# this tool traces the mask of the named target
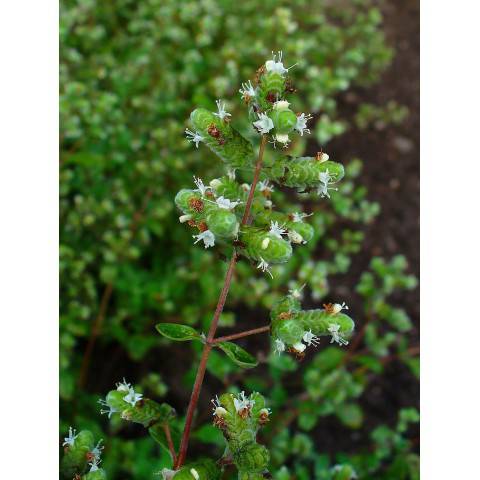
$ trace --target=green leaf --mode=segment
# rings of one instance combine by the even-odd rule
[[[258,365],[258,361],[249,353],[234,343],[230,342],[219,342],[214,345],[219,348],[235,363],[240,366],[244,368],[253,368]]]
[[[178,341],[200,340],[201,338],[200,334],[193,328],[189,326],[180,324],[168,323],[160,323],[156,325],[157,331],[162,335],[171,340]]]
[[[363,413],[360,406],[354,403],[349,404],[344,404],[337,407],[336,413],[341,422],[345,425],[351,428],[359,428],[363,421]]]

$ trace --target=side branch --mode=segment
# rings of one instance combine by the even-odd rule
[[[266,325],[266,326],[241,332],[234,334],[229,335],[215,338],[212,342],[213,344],[225,341],[228,341],[233,340],[260,333],[268,332],[270,329],[270,325]]]
[[[185,461],[187,452],[191,428],[205,373],[208,359],[218,325],[219,319],[224,307],[231,283],[237,260],[237,253],[234,251],[231,258],[217,305],[202,353],[186,415],[185,424],[177,460],[174,464],[174,468],[177,469],[181,467]],[[259,152],[255,168],[254,176],[246,203],[244,214],[240,225],[251,223],[250,212],[255,190],[259,179],[267,137],[263,135],[261,141]]]

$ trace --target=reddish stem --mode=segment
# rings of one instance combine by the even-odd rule
[[[163,428],[166,438],[168,445],[168,447],[174,463],[176,462],[177,458],[170,430],[168,422],[163,425]]]
[[[266,325],[266,326],[237,333],[225,336],[215,338],[212,342],[213,344],[221,342],[233,340],[260,333],[262,333],[266,332],[270,330],[270,325]]]
[[[184,429],[181,441],[178,457],[174,465],[174,469],[179,469],[183,464],[186,458],[191,428],[203,381],[207,365],[208,358],[210,353],[217,328],[219,319],[224,307],[231,283],[237,260],[237,253],[234,251],[231,258],[217,305],[203,350],[196,376],[189,404],[187,410]],[[250,223],[249,215],[256,187],[260,174],[267,137],[262,136],[258,157],[255,168],[254,176],[247,199],[244,214],[240,225],[245,225]]]

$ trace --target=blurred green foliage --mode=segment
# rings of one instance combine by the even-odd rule
[[[102,351],[118,352],[129,360],[128,372],[135,372],[136,387],[156,398],[165,397],[173,380],[140,368],[151,351],[172,346],[155,332],[155,323],[181,321],[206,331],[223,279],[224,265],[213,253],[194,245],[190,233],[179,224],[173,198],[179,189],[192,184],[192,175],[210,178],[223,173],[218,161],[205,149],[193,149],[182,134],[193,105],[214,109],[214,99],[223,97],[236,123],[241,102],[232,100],[241,85],[273,50],[283,50],[287,66],[298,61],[298,108],[316,114],[315,139],[322,145],[373,115],[360,112],[353,118],[339,118],[336,98],[341,92],[375,83],[392,58],[393,51],[385,45],[380,12],[371,0],[333,1],[322,0],[287,2],[275,1],[169,0],[61,1],[60,33],[61,49],[60,82],[61,159],[60,174],[61,273],[60,354],[61,434],[72,424],[105,439],[104,467],[110,478],[148,479],[169,462],[151,439],[113,435],[123,428],[113,418],[106,431],[105,421],[100,418],[96,402],[104,393],[77,387],[85,347],[104,297],[109,295],[99,341]],[[337,369],[345,352],[322,348],[298,378],[310,398],[296,399],[284,384],[285,376],[295,374],[299,367],[291,357],[268,359],[272,386],[261,376],[240,377],[238,368],[213,351],[207,371],[221,381],[235,374],[239,381],[268,395],[275,415],[302,406],[296,433],[284,428],[270,446],[277,478],[331,478],[334,459],[324,455],[311,434],[321,417],[332,415],[349,428],[358,428],[365,419],[358,401],[372,375],[383,372],[382,359],[399,354],[412,371],[418,374],[418,361],[409,351],[407,332],[412,326],[405,312],[389,304],[388,296],[397,289],[415,287],[414,280],[403,273],[405,266],[400,256],[391,263],[376,259],[360,281],[358,290],[365,300],[365,318],[371,318],[364,333],[366,352]],[[348,273],[352,256],[362,250],[362,224],[371,222],[379,211],[379,204],[368,201],[366,188],[358,181],[362,161],[351,159],[341,186],[328,203],[308,194],[288,197],[288,205],[303,202],[315,214],[310,220],[316,231],[314,239],[296,253],[288,265],[273,267],[274,281],[253,274],[250,265],[240,263],[220,325],[233,327],[238,320],[236,309],[268,308],[287,288],[299,288],[304,282],[313,302],[321,302],[330,292],[330,276]],[[360,460],[348,457],[361,479],[389,464],[394,479],[413,478],[415,459],[399,429],[373,439],[381,453],[379,463],[364,468]],[[99,384],[117,382],[124,373],[108,357],[90,367],[90,373]],[[194,433],[194,439],[220,446],[218,433],[205,422]],[[192,342],[190,355],[192,366],[180,383],[188,396],[200,346]],[[305,136],[290,147],[293,154],[303,154],[308,142]],[[281,207],[287,203],[285,194],[276,190],[272,200]],[[247,123],[235,125],[247,132]],[[183,415],[185,405],[175,405]]]

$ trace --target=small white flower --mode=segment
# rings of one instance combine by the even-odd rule
[[[303,222],[303,218],[309,217],[310,216],[314,214],[312,213],[308,214],[301,212],[302,213],[296,212],[294,212],[291,216],[292,222],[297,223]]]
[[[294,67],[296,65],[292,65],[292,66],[288,68],[285,68],[282,62],[283,53],[284,52],[280,51],[276,54],[272,53],[273,58],[272,60],[268,60],[265,64],[266,70],[269,72],[274,72],[283,75],[288,72],[288,70]],[[278,56],[278,62],[277,59],[277,54]]]
[[[98,402],[99,403],[103,406],[107,408],[105,409],[101,409],[100,412],[102,414],[108,414],[108,418],[112,418],[111,417],[113,414],[118,412],[118,410],[111,406],[107,404],[107,402],[103,399],[99,399]]]
[[[199,242],[199,241],[203,241],[204,243],[205,249],[211,247],[215,246],[215,235],[209,230],[207,230],[197,235],[193,235],[193,239],[194,238],[198,239],[193,243],[195,244]]]
[[[307,128],[307,121],[312,118],[311,115],[306,115],[303,113],[297,117],[297,119],[296,124],[294,128],[302,137],[304,132],[309,134],[311,130]]]
[[[335,342],[339,344],[340,346],[344,345],[348,345],[349,342],[342,337],[340,332],[339,331],[340,325],[336,324],[332,324],[328,329],[332,336],[330,343],[334,343]]]
[[[272,193],[274,190],[273,186],[270,185],[269,180],[264,180],[266,181],[259,181],[258,183],[258,187],[260,192]]]
[[[101,460],[98,458],[94,457],[91,462],[88,463],[90,466],[91,467],[89,471],[90,472],[98,471],[99,469],[98,465],[100,464]]]
[[[192,215],[187,214],[179,217],[179,221],[180,223],[184,223],[192,219]]]
[[[295,244],[301,244],[306,243],[303,238],[299,233],[294,230],[289,230],[287,235],[290,241]]]
[[[342,304],[336,303],[332,306],[331,310],[332,314],[336,314],[342,311],[343,310],[348,310],[349,308],[344,301]]]
[[[196,469],[195,468],[191,468],[190,471],[191,475],[193,476],[195,480],[199,480],[200,477]]]
[[[267,237],[263,239],[261,246],[262,249],[265,250],[267,249],[269,245],[271,240],[271,239]]]
[[[310,329],[309,331],[305,332],[302,338],[303,338],[303,340],[308,346],[313,345],[315,346],[319,344],[320,342],[319,336],[314,335]]]
[[[273,276],[270,270],[269,265],[262,257],[260,257],[260,261],[256,268],[260,269],[263,272],[267,272],[273,279]]]
[[[234,406],[236,410],[237,414],[238,413],[245,409],[250,409],[254,406],[255,401],[245,396],[245,394],[242,390],[238,396],[238,398],[234,398]]]
[[[328,192],[328,190],[338,190],[337,188],[329,187],[329,183],[331,182],[332,178],[327,169],[325,172],[320,172],[319,175],[319,179],[320,183],[317,189],[317,193],[323,198],[324,197],[330,198],[330,196]]]
[[[238,91],[241,93],[242,99],[248,100],[256,96],[256,92],[250,80],[248,82],[244,83],[243,82],[241,86],[242,88]]]
[[[231,202],[229,199],[225,198],[221,196],[215,200],[219,208],[230,210],[234,209],[237,205],[241,203],[240,201]]]
[[[65,437],[62,446],[73,446],[78,435],[77,433],[76,435],[76,430],[71,427],[69,427],[69,432],[68,437]]]
[[[131,384],[126,382],[125,378],[123,378],[123,382],[117,382],[116,385],[117,391],[120,391],[129,392],[131,388]]]
[[[300,353],[301,353],[306,349],[306,345],[301,342],[298,342],[292,345],[292,346],[294,350]]]
[[[252,123],[261,134],[266,134],[275,127],[272,120],[264,113],[260,113],[259,116],[259,120],[258,120]]]
[[[100,460],[101,453],[104,448],[104,446],[101,446],[101,444],[103,440],[101,439],[94,448],[91,452],[94,457],[95,458],[99,460]]]
[[[306,284],[304,284],[298,289],[293,289],[289,290],[289,293],[292,297],[296,299],[300,299],[304,297],[303,296],[302,290],[305,288]]]
[[[287,147],[290,142],[290,139],[288,134],[281,134],[277,133],[275,136],[276,141],[277,141],[285,146],[283,147]]]
[[[206,187],[203,182],[200,178],[193,176],[194,182],[197,187],[197,191],[199,191],[203,197],[204,194],[205,195],[206,192],[212,188],[210,187]]]
[[[329,160],[329,155],[327,153],[323,152],[319,152],[318,154],[317,152],[317,160],[321,163],[322,163]]]
[[[162,475],[162,479],[165,480],[172,480],[177,472],[176,470],[172,470],[167,468],[163,468],[159,473]]]
[[[290,102],[289,102],[285,100],[278,100],[280,101],[276,101],[273,105],[273,109],[278,110],[284,110],[289,108]]]
[[[264,204],[264,205],[266,208],[270,208],[274,205],[273,204],[271,200],[266,200]]]
[[[275,339],[274,346],[274,353],[280,354],[285,351],[286,347],[284,342],[283,341],[279,339]]]
[[[282,239],[282,235],[286,234],[286,229],[283,229],[284,225],[280,226],[278,222],[276,221],[271,221],[269,233],[277,238]]]
[[[199,144],[199,143],[203,141],[204,139],[204,137],[197,132],[192,132],[191,130],[187,129],[185,131],[188,141],[195,143],[197,149]]]
[[[224,120],[225,117],[230,117],[231,115],[230,113],[226,112],[225,107],[225,103],[223,102],[222,104],[221,100],[216,100],[217,110],[218,108],[218,113],[214,113],[214,115],[218,117],[222,120]]]
[[[143,395],[139,393],[136,393],[133,388],[131,388],[128,393],[124,398],[123,396],[123,400],[128,403],[133,407],[137,404],[136,403],[142,399]]]
[[[243,183],[241,186],[242,190],[246,192],[248,192],[250,189],[250,185],[247,183]]]

